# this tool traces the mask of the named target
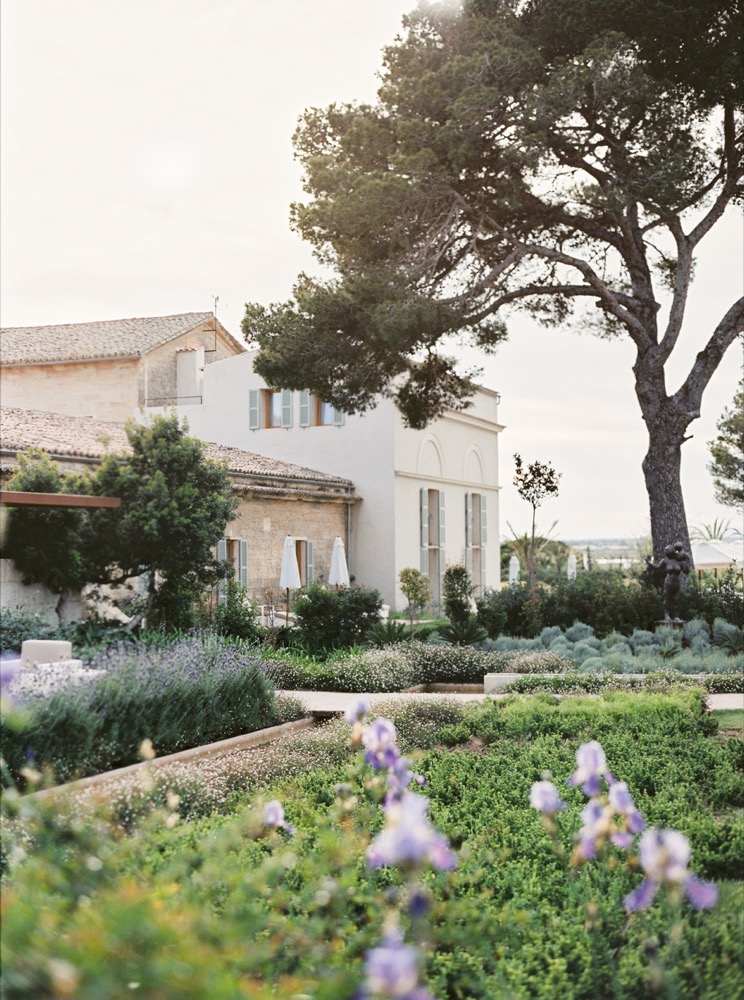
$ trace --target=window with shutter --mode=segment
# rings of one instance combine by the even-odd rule
[[[487,538],[487,509],[486,498],[483,494],[475,493],[466,493],[465,500],[465,566],[471,574],[476,594],[482,594],[485,587],[485,546]]]
[[[260,394],[258,389],[251,389],[249,392],[249,429],[256,430],[260,428]]]
[[[420,544],[423,549],[428,549],[429,543],[429,522],[428,499],[429,492],[428,489],[420,489]]]
[[[225,538],[218,540],[216,548],[216,559],[221,562],[226,562],[228,558],[228,540]],[[225,604],[227,601],[227,580],[223,578],[218,581],[217,590],[217,604]]]
[[[293,394],[291,390],[282,390],[281,395],[281,428],[290,428],[292,425],[292,404]]]

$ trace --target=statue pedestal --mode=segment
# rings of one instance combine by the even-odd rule
[[[682,631],[686,622],[680,619],[676,619],[672,620],[662,620],[655,622],[655,631],[662,629],[671,629],[677,631]]]

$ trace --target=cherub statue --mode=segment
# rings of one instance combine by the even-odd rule
[[[665,571],[663,595],[664,620],[678,623],[682,620],[675,614],[673,618],[672,612],[677,610],[680,591],[685,589],[687,573],[691,570],[691,558],[680,542],[665,546],[664,557],[655,563],[647,555],[646,562],[651,568]]]

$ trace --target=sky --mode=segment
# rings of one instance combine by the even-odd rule
[[[289,204],[302,197],[300,166],[293,160],[292,134],[305,108],[374,99],[383,46],[392,43],[415,0],[169,0],[3,0],[0,16],[0,318],[3,326],[29,326],[212,310],[238,339],[245,302],[286,301],[298,272],[323,273],[307,246],[289,228]],[[555,537],[573,539],[644,536],[649,533],[648,505],[641,469],[647,438],[633,390],[632,347],[628,341],[606,342],[573,330],[545,330],[518,316],[509,321],[510,339],[490,358],[469,357],[483,367],[483,383],[500,392],[501,534],[527,531],[531,512],[512,484],[514,455],[551,464],[562,474],[560,493],[538,511],[538,530],[557,522]],[[741,215],[732,213],[716,229],[700,257],[684,334],[669,368],[668,388],[677,388],[716,320],[744,289],[744,232]],[[683,445],[683,485],[689,524],[702,526],[720,518],[736,521],[735,512],[715,504],[707,449],[723,410],[730,406],[742,371],[742,345],[732,346],[706,391],[701,417],[691,425],[692,439]]]

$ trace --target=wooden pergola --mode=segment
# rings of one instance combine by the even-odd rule
[[[0,504],[60,507],[113,508],[119,508],[121,504],[121,498],[55,493],[42,493],[0,490]]]

